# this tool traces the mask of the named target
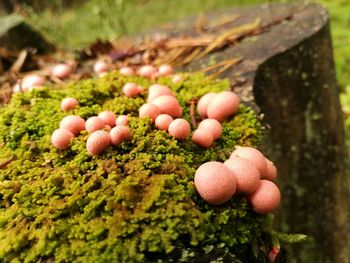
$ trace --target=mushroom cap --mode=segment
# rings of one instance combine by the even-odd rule
[[[215,205],[220,205],[230,200],[235,193],[236,189],[236,182],[235,178],[233,174],[223,163],[217,162],[208,162],[201,165],[197,170],[195,174],[194,181],[196,189],[199,194],[204,200],[210,204]]]
[[[131,132],[129,127],[125,126],[116,126],[110,131],[110,135],[111,143],[115,146],[119,145],[123,140],[130,140],[132,136]]]
[[[105,124],[111,126],[109,127],[114,127],[116,124],[116,115],[111,111],[102,111],[104,112],[100,112],[98,115],[99,118],[102,119]]]
[[[67,149],[69,145],[71,140],[74,138],[74,134],[71,132],[69,130],[60,128],[61,129],[56,129],[52,134],[51,138],[51,142],[56,148],[63,149]]]
[[[63,63],[61,63],[53,66],[51,72],[51,76],[61,79],[65,79],[65,78],[69,77],[72,72],[71,66],[68,65]]]
[[[279,252],[279,249],[275,246],[273,247],[272,247],[268,254],[268,257],[269,263],[274,263]]]
[[[235,156],[236,156],[247,159],[253,163],[254,164],[255,164],[258,169],[260,173],[260,175],[266,174],[266,161],[264,155],[258,150],[252,147],[241,147],[239,146],[233,151],[230,157],[231,158]]]
[[[143,117],[147,116],[151,118],[152,123],[154,122],[157,117],[161,114],[161,110],[156,106],[155,105],[150,103],[146,103],[141,106],[139,110],[139,117]]]
[[[182,76],[178,75],[174,75],[172,79],[172,81],[175,85],[176,84],[183,80]]]
[[[66,129],[70,131],[76,136],[83,130],[85,129],[85,120],[79,116],[75,115],[68,115],[61,120],[59,127],[63,129]]]
[[[65,98],[62,100],[60,105],[62,110],[65,111],[72,110],[76,108],[76,107],[80,105],[79,104],[78,100],[74,98],[68,97],[69,98]]]
[[[179,140],[185,140],[190,134],[190,126],[188,122],[185,119],[179,118],[172,121],[169,126],[168,129],[169,134]]]
[[[152,85],[151,85],[149,89],[148,101],[150,102],[156,98],[160,96],[165,95],[171,96],[175,98],[175,94],[172,92],[170,88],[164,85],[156,84]]]
[[[217,94],[212,92],[210,92],[201,97],[198,102],[197,106],[197,110],[199,114],[202,118],[207,118],[207,110],[208,106],[211,101]]]
[[[123,126],[127,126],[128,124],[129,117],[126,115],[121,115],[119,116],[118,116],[116,120],[115,125]]]
[[[173,119],[170,115],[166,114],[160,114],[155,120],[155,124],[156,128],[160,129],[165,131],[169,129],[168,128],[170,124],[173,120]]]
[[[210,130],[198,128],[198,129],[193,132],[192,139],[193,142],[201,146],[202,147],[207,148],[211,146],[213,144],[214,140],[212,133]]]
[[[131,82],[127,83],[123,86],[123,92],[126,96],[131,97],[136,97],[140,92],[138,85],[134,84],[136,83],[129,83]]]
[[[90,133],[98,130],[102,130],[105,127],[106,123],[100,118],[96,116],[94,116],[89,118],[88,118],[85,123],[85,129]]]
[[[167,114],[173,117],[181,117],[183,112],[181,107],[179,103],[176,98],[173,97],[168,95],[163,95],[156,98],[151,102],[160,109],[161,113]]]
[[[100,73],[107,72],[109,69],[108,65],[105,61],[99,60],[98,62],[97,60],[93,66],[93,71],[96,73]]]
[[[222,132],[222,125],[217,120],[213,119],[205,119],[201,121],[198,126],[198,129],[202,129],[207,130],[211,132],[214,140],[218,139],[221,136]]]
[[[134,70],[130,67],[123,67],[120,69],[120,73],[123,75],[128,76],[133,76],[135,74]]]
[[[257,168],[253,163],[246,159],[238,157],[233,157],[224,162],[224,165],[228,167],[233,173],[235,177],[237,184],[237,192],[239,193],[250,194],[257,190],[260,184],[260,174]]]
[[[158,69],[158,76],[167,76],[172,75],[174,71],[172,66],[168,65],[161,65]]]
[[[150,65],[145,65],[143,66],[139,69],[138,74],[143,77],[150,78],[154,76],[157,72],[157,70],[154,66]]]
[[[226,118],[232,115],[237,111],[239,104],[240,101],[238,97],[235,93],[228,91],[224,91],[219,93],[209,102],[207,109],[207,114],[208,118],[215,119],[221,122],[222,121]]]
[[[95,156],[99,154],[110,145],[111,141],[110,142],[110,137],[108,132],[101,130],[97,130],[90,134],[87,141],[86,146],[88,153]]]
[[[277,178],[277,169],[273,162],[266,158],[265,157],[266,163],[266,170],[265,174],[261,174],[261,178],[264,179],[268,180],[273,181]]]
[[[45,83],[45,78],[37,74],[31,74],[24,77],[21,84],[24,91],[29,91],[37,87],[40,87],[44,85]]]
[[[279,206],[280,202],[281,196],[280,192],[278,188],[273,182],[266,180],[261,180],[261,181],[260,185],[256,191],[249,196],[248,195],[248,199],[250,202],[254,211],[260,214],[264,214],[272,212]]]

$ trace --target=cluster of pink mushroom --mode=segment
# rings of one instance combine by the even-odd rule
[[[201,165],[196,171],[194,181],[196,189],[200,196],[207,202],[213,205],[220,205],[225,203],[231,199],[235,194],[240,194],[245,195],[247,199],[256,213],[263,214],[269,213],[275,210],[278,206],[280,202],[280,192],[278,188],[273,182],[277,176],[277,170],[273,163],[266,158],[259,150],[251,147],[237,147],[232,153],[229,159],[223,163],[219,162],[208,162]]]
[[[128,126],[128,116],[124,115],[116,116],[112,111],[103,111],[96,116],[92,116],[85,121],[82,117],[75,115],[69,115],[63,118],[60,123],[59,128],[54,131],[51,137],[51,142],[56,148],[63,149],[67,149],[71,141],[74,137],[79,135],[81,131],[86,130],[90,133],[86,145],[88,153],[92,155],[97,155],[99,154],[110,145],[118,146],[122,141],[131,139],[131,132]],[[61,109],[64,111],[72,110],[79,106],[79,102],[74,98],[64,98],[61,103]]]

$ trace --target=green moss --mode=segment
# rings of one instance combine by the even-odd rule
[[[253,111],[243,105],[233,118],[223,123],[223,135],[210,149],[202,149],[188,140],[181,142],[174,139],[165,132],[154,129],[148,118],[138,118],[138,109],[145,101],[147,94],[136,99],[127,98],[120,93],[123,83],[133,81],[148,87],[150,81],[139,78],[127,78],[114,72],[101,79],[74,83],[65,88],[47,88],[30,93],[14,95],[10,103],[0,110],[0,160],[7,163],[0,171],[0,262],[30,262],[53,259],[58,262],[141,262],[172,259],[185,261],[200,255],[210,254],[214,249],[220,249],[224,254],[243,262],[265,262],[267,252],[272,244],[272,232],[268,217],[254,214],[244,198],[237,196],[224,205],[216,207],[207,204],[197,195],[192,182],[196,168],[205,161],[216,160],[225,161],[235,145],[256,145],[260,136],[260,126]],[[69,149],[60,151],[50,144],[50,134],[57,128],[62,117],[71,114],[78,114],[86,118],[106,109],[113,110],[116,114],[129,114],[133,138],[117,147],[110,147],[96,158],[88,155],[85,146],[88,134],[84,132],[73,140]],[[184,108],[185,118],[190,119],[187,101],[194,97],[198,97],[209,91],[218,91],[230,88],[227,81],[211,81],[201,75],[186,75],[185,83],[172,86]],[[80,102],[80,108],[66,113],[59,109],[61,99],[68,96],[76,97]],[[170,84],[170,79],[164,78],[158,82]]]

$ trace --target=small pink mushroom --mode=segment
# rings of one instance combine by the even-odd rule
[[[135,74],[133,69],[130,67],[123,67],[120,69],[120,73],[126,76],[133,76]]]
[[[179,118],[171,122],[168,128],[168,130],[169,134],[179,140],[185,140],[190,134],[190,126],[188,122],[185,119]]]
[[[75,108],[80,105],[79,104],[78,100],[77,100],[74,98],[64,98],[61,102],[60,106],[63,111],[67,111],[75,109]]]
[[[151,78],[157,73],[157,69],[154,66],[150,65],[146,65],[144,66],[143,66],[139,69],[138,74],[143,77],[150,78]]]
[[[24,77],[21,84],[22,86],[23,91],[30,91],[35,88],[43,86],[45,83],[45,78],[39,75],[35,74],[31,74]]]
[[[276,258],[279,252],[279,248],[275,246],[273,246],[269,252],[268,257],[269,263],[275,263]]]
[[[173,66],[167,65],[161,65],[158,69],[158,76],[167,76],[172,75],[174,71],[172,67]]]
[[[173,119],[170,115],[166,114],[161,114],[156,118],[155,123],[155,125],[158,129],[166,131],[168,128],[170,124],[173,120]]]
[[[223,204],[232,198],[235,193],[236,189],[236,181],[234,176],[232,172],[223,164],[219,162],[208,162],[201,165],[197,170],[195,174],[194,181],[196,189],[199,194],[204,200],[210,204],[215,205],[219,205]]]
[[[221,136],[222,132],[222,128],[221,123],[214,119],[205,119],[199,123],[198,128],[198,129],[202,129],[207,130],[211,132],[214,140],[218,139]]]
[[[85,129],[85,120],[79,116],[75,115],[68,115],[61,120],[60,124],[60,128],[69,130],[70,131],[76,136],[83,130]]]
[[[94,116],[87,119],[85,125],[85,129],[90,133],[95,131],[104,129],[106,124],[101,118]]]
[[[115,146],[117,146],[124,140],[130,140],[132,136],[131,132],[129,127],[125,126],[115,126],[110,132],[111,143]]]
[[[121,115],[117,117],[116,122],[115,124],[121,126],[127,126],[128,124],[128,119],[129,119],[127,115]]]
[[[264,179],[268,180],[273,181],[277,178],[277,169],[273,162],[272,162],[266,158],[265,157],[266,163],[266,170],[265,174],[261,174],[261,178]]]
[[[105,124],[111,126],[109,127],[114,127],[116,123],[116,116],[113,112],[109,111],[104,111],[100,113],[99,112],[98,116],[101,120],[102,119]]]
[[[197,106],[197,110],[199,114],[202,118],[207,118],[207,109],[209,104],[212,100],[212,99],[218,94],[210,92],[212,93],[208,93],[201,97],[199,101],[198,102]]]
[[[54,77],[61,79],[64,79],[69,77],[72,72],[72,68],[69,65],[62,63],[54,65],[51,71],[51,76]]]
[[[248,197],[248,199],[250,202],[254,211],[260,214],[264,214],[272,212],[279,206],[281,197],[280,192],[278,188],[273,182],[266,180],[261,180],[260,186],[258,188],[255,192]]]
[[[179,103],[176,98],[173,97],[168,95],[163,95],[156,98],[152,101],[152,104],[156,105],[161,111],[161,113],[167,114],[173,117],[181,117],[183,112],[181,107]]]
[[[222,121],[226,118],[234,114],[237,110],[240,102],[238,96],[234,93],[229,91],[225,91],[217,94],[209,103],[207,109],[207,114],[208,118],[215,119],[221,122]]]
[[[145,103],[147,104],[142,105],[139,110],[139,117],[143,117],[147,116],[151,118],[152,123],[154,122],[157,117],[161,114],[161,112],[159,108],[153,104],[149,103]]]
[[[63,150],[68,148],[69,145],[71,140],[74,138],[74,134],[70,131],[65,129],[63,129],[59,128],[61,129],[56,129],[53,133],[51,137],[51,141],[52,143],[55,147]]]
[[[123,92],[126,96],[131,97],[136,97],[140,92],[139,88],[138,87],[135,83],[126,83],[123,87]]]
[[[258,169],[260,173],[260,176],[263,176],[261,175],[266,174],[266,161],[264,155],[258,150],[252,147],[236,147],[236,148],[232,153],[230,157],[231,158],[235,156],[236,156],[247,159],[253,163]]]
[[[175,85],[176,84],[183,80],[183,78],[179,75],[175,75],[174,77],[173,75],[172,81]]]
[[[237,184],[237,192],[246,194],[250,194],[257,190],[260,184],[260,174],[257,168],[253,163],[246,159],[238,157],[233,157],[224,162],[224,165],[228,167],[233,173],[235,177]]]
[[[106,62],[104,61],[97,61],[93,66],[93,71],[98,74],[108,72],[109,68]]]
[[[16,93],[21,91],[20,85],[19,84],[15,84],[12,88],[12,90],[15,94]]]
[[[211,146],[213,144],[214,140],[213,136],[211,131],[206,129],[198,129],[196,130],[195,130],[192,136],[192,141],[197,144],[205,148],[207,148]]]
[[[160,96],[165,95],[171,96],[175,98],[175,94],[171,91],[171,89],[166,86],[158,84],[153,84],[155,85],[150,86],[149,90],[148,101],[150,102],[156,98]]]
[[[108,132],[101,130],[97,130],[90,134],[87,141],[86,146],[88,153],[95,156],[99,154],[109,146],[111,142],[110,137]]]

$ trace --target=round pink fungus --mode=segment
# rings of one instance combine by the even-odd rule
[[[64,129],[59,128],[61,129],[56,129],[53,133],[51,137],[51,142],[56,148],[63,149],[67,149],[69,145],[71,140],[74,138],[74,135],[71,131]]]
[[[64,79],[69,77],[72,72],[71,72],[72,70],[70,66],[66,64],[62,63],[54,65],[51,71],[51,76],[54,77],[61,79]]]
[[[140,92],[139,87],[134,83],[126,83],[123,87],[123,92],[126,96],[131,97],[136,97]]]
[[[101,73],[107,72],[109,69],[109,68],[106,62],[104,61],[96,61],[94,65],[93,66],[93,71],[98,74]]]
[[[115,126],[110,132],[111,143],[115,146],[119,145],[123,140],[130,140],[132,136],[131,132],[129,127],[125,126]]]
[[[211,101],[217,94],[212,92],[210,93],[208,93],[201,97],[199,101],[198,102],[197,106],[197,110],[199,114],[202,118],[207,118],[207,110],[208,106]]]
[[[248,197],[248,199],[250,202],[254,211],[260,214],[264,214],[272,212],[279,206],[281,197],[280,192],[278,188],[273,182],[266,180],[261,180],[260,186],[258,188],[255,192]]]
[[[79,116],[75,115],[68,115],[61,120],[60,124],[60,128],[69,130],[70,131],[76,136],[83,130],[85,129],[85,120]]]
[[[78,100],[77,100],[74,98],[64,98],[61,102],[60,106],[63,111],[67,111],[75,109],[75,108],[80,105],[79,104]]]
[[[196,189],[199,194],[204,200],[210,204],[215,205],[219,205],[223,204],[232,198],[235,193],[236,189],[236,181],[234,176],[232,172],[223,164],[219,162],[208,162],[201,165],[197,170],[195,174],[194,181]]]
[[[85,129],[90,133],[95,131],[104,129],[106,124],[101,118],[94,116],[87,119],[85,125]]]
[[[135,74],[133,69],[130,67],[123,67],[120,69],[120,73],[126,76],[133,76]]]
[[[275,246],[273,247],[272,247],[268,254],[268,257],[269,263],[275,263],[276,258],[279,252],[279,248]]]
[[[98,116],[101,120],[102,119],[105,124],[111,126],[109,127],[114,127],[116,123],[116,115],[111,111],[104,111],[100,113],[99,112]]]
[[[158,84],[153,84],[155,85],[150,86],[149,90],[148,101],[150,102],[156,98],[160,96],[165,95],[171,96],[175,98],[175,94],[171,91],[171,89],[166,86]]]
[[[200,129],[195,130],[192,136],[192,141],[202,147],[207,148],[211,146],[213,144],[214,140],[213,136],[211,131],[206,129],[202,129],[198,128]]]
[[[179,140],[185,140],[190,134],[190,126],[188,122],[185,119],[179,118],[171,122],[168,128],[168,130],[169,134]]]
[[[161,114],[156,118],[155,123],[156,128],[160,129],[165,131],[169,129],[168,128],[170,124],[173,120],[173,119],[170,115],[166,114]]]
[[[222,121],[226,118],[232,115],[237,111],[239,104],[239,100],[238,96],[234,93],[229,91],[225,91],[217,94],[209,103],[207,109],[207,114],[208,118],[215,119],[221,122]]]
[[[222,128],[221,123],[214,119],[205,119],[199,123],[198,128],[198,129],[202,129],[207,130],[211,132],[214,140],[218,139],[221,136],[222,132]]]
[[[87,141],[86,146],[88,153],[95,156],[99,154],[104,150],[110,145],[110,137],[108,132],[101,130],[97,130],[90,134]]]
[[[128,124],[128,116],[126,115],[121,115],[117,117],[116,122],[115,124],[121,126],[127,126]]]
[[[145,117],[147,116],[151,118],[152,123],[154,122],[157,117],[161,114],[161,112],[159,108],[153,104],[149,103],[146,103],[141,106],[139,110],[139,117]]]
[[[176,76],[173,76],[172,81],[175,85],[176,84],[183,80],[182,76],[178,75],[174,75]]]
[[[163,95],[156,98],[151,103],[155,105],[160,109],[161,113],[167,114],[173,117],[181,117],[183,112],[181,107],[179,103],[176,98],[173,97],[168,95]]]
[[[45,83],[45,78],[39,75],[35,74],[31,74],[24,77],[21,84],[22,86],[23,91],[30,91],[35,88],[43,86]]]
[[[154,66],[150,65],[146,65],[142,66],[139,70],[138,73],[140,76],[148,78],[152,78],[157,72],[157,70]]]
[[[266,172],[263,174],[261,174],[261,178],[264,179],[268,180],[273,181],[277,178],[277,169],[273,162],[272,162],[266,158],[265,157],[266,163]]]
[[[174,71],[172,67],[173,66],[167,65],[161,65],[158,69],[158,76],[167,76],[172,75]]]
[[[260,177],[261,176],[264,174],[266,174],[266,161],[264,155],[258,150],[252,147],[236,147],[236,148],[232,153],[230,157],[231,158],[235,156],[236,156],[247,159],[248,160],[252,162],[258,169],[260,173]]]
[[[233,157],[224,162],[224,165],[228,167],[233,173],[235,177],[237,184],[237,192],[246,194],[250,194],[257,190],[260,184],[260,174],[257,168],[253,163],[246,159],[238,157]]]

